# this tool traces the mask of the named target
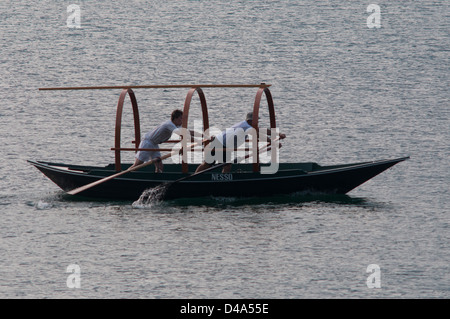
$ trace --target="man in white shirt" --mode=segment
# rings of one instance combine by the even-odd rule
[[[171,115],[171,119],[164,122],[160,125],[151,131],[145,134],[144,139],[140,143],[139,148],[144,149],[159,149],[159,144],[166,142],[171,137],[172,133],[180,134],[179,128],[180,128],[182,124],[182,120],[183,112],[180,110],[174,110]],[[159,151],[155,150],[156,151],[138,151],[135,156],[136,158],[135,162],[132,167],[142,164],[152,159],[158,158],[162,157]],[[161,160],[155,162],[155,172],[163,172],[163,164]]]
[[[249,112],[246,117],[246,120],[236,124],[217,135],[205,148],[205,161],[196,168],[196,173],[204,170],[210,167],[219,159],[217,162],[223,163],[231,161],[231,155],[233,148],[237,148],[244,143],[246,138],[251,131],[252,127],[253,112]],[[231,163],[223,166],[222,173],[229,173],[231,170]],[[281,139],[285,138],[286,134],[279,134]],[[271,135],[270,129],[268,129],[267,136]],[[220,149],[218,155],[216,155],[216,149]],[[220,154],[222,154],[222,158],[220,158]]]

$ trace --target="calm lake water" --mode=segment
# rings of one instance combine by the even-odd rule
[[[0,298],[450,298],[450,248],[449,185],[450,177],[449,6],[447,1],[376,1],[380,9],[380,28],[369,28],[370,23],[378,23],[367,9],[371,1],[135,1],[0,1],[1,92],[0,125],[1,150],[0,183]],[[26,161],[30,159],[89,165],[105,165],[113,162],[115,108],[120,90],[72,91],[38,91],[39,87],[208,83],[251,83],[270,82],[279,129],[288,135],[279,154],[282,162],[312,162],[336,164],[410,156],[410,160],[399,164],[344,196],[297,195],[246,199],[207,198],[156,203],[137,209],[131,203],[77,200],[67,196]],[[204,89],[208,103],[211,127],[225,128],[241,120],[254,104],[255,89]],[[173,109],[182,107],[187,89],[147,90],[135,90],[140,108],[142,133],[165,120]],[[132,110],[127,106],[122,126],[123,146],[132,147]],[[69,288],[71,275],[74,268],[79,269],[80,287]],[[198,99],[193,98],[190,120],[201,118]],[[381,288],[370,288],[366,280],[375,273]],[[268,124],[267,109],[263,104],[260,125]],[[79,17],[69,7],[72,3],[80,6]],[[122,154],[125,162],[133,161],[133,153]],[[369,265],[377,265],[378,273],[367,272]]]

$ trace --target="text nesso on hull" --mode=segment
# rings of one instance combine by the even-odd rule
[[[40,161],[28,161],[66,192],[92,198],[136,200],[147,189],[167,183],[171,184],[164,194],[164,199],[185,197],[222,196],[262,196],[300,192],[311,192],[345,194],[394,165],[410,157],[403,157],[394,159],[338,165],[322,166],[316,163],[280,163],[277,171],[272,174],[261,174],[261,169],[265,164],[259,164],[259,153],[262,149],[256,149],[256,163],[233,164],[231,173],[221,173],[221,170],[212,168],[204,172],[193,174],[198,164],[188,164],[183,154],[182,164],[164,164],[164,173],[155,173],[153,168],[146,163],[137,168],[130,168],[131,164],[122,164],[120,156],[121,151],[137,151],[138,147],[130,148],[120,148],[120,135],[123,104],[126,95],[130,96],[134,115],[135,133],[135,146],[140,145],[140,126],[137,102],[132,88],[190,88],[184,104],[182,129],[187,129],[190,101],[195,92],[199,94],[202,110],[204,131],[209,130],[209,121],[205,96],[201,87],[250,87],[258,88],[253,109],[253,128],[258,129],[259,106],[262,95],[265,94],[268,103],[271,129],[276,128],[275,113],[272,97],[267,84],[256,85],[171,85],[109,87],[83,87],[66,89],[122,89],[117,107],[115,135],[115,163],[104,166],[93,166],[73,165]],[[61,90],[66,88],[48,88],[43,90],[57,89]],[[169,158],[173,152],[160,158]]]

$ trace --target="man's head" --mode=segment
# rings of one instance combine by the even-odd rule
[[[248,112],[246,116],[246,120],[250,125],[252,124],[253,116],[253,112],[249,112],[249,114]]]
[[[177,109],[178,110],[174,110],[171,115],[171,121],[177,126],[181,126],[182,122],[183,113],[182,111]]]

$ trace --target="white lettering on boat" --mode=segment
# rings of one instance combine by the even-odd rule
[[[223,174],[215,173],[213,174],[211,174],[211,180],[214,181],[232,181],[233,179],[233,175],[230,173],[226,174],[228,173]]]

